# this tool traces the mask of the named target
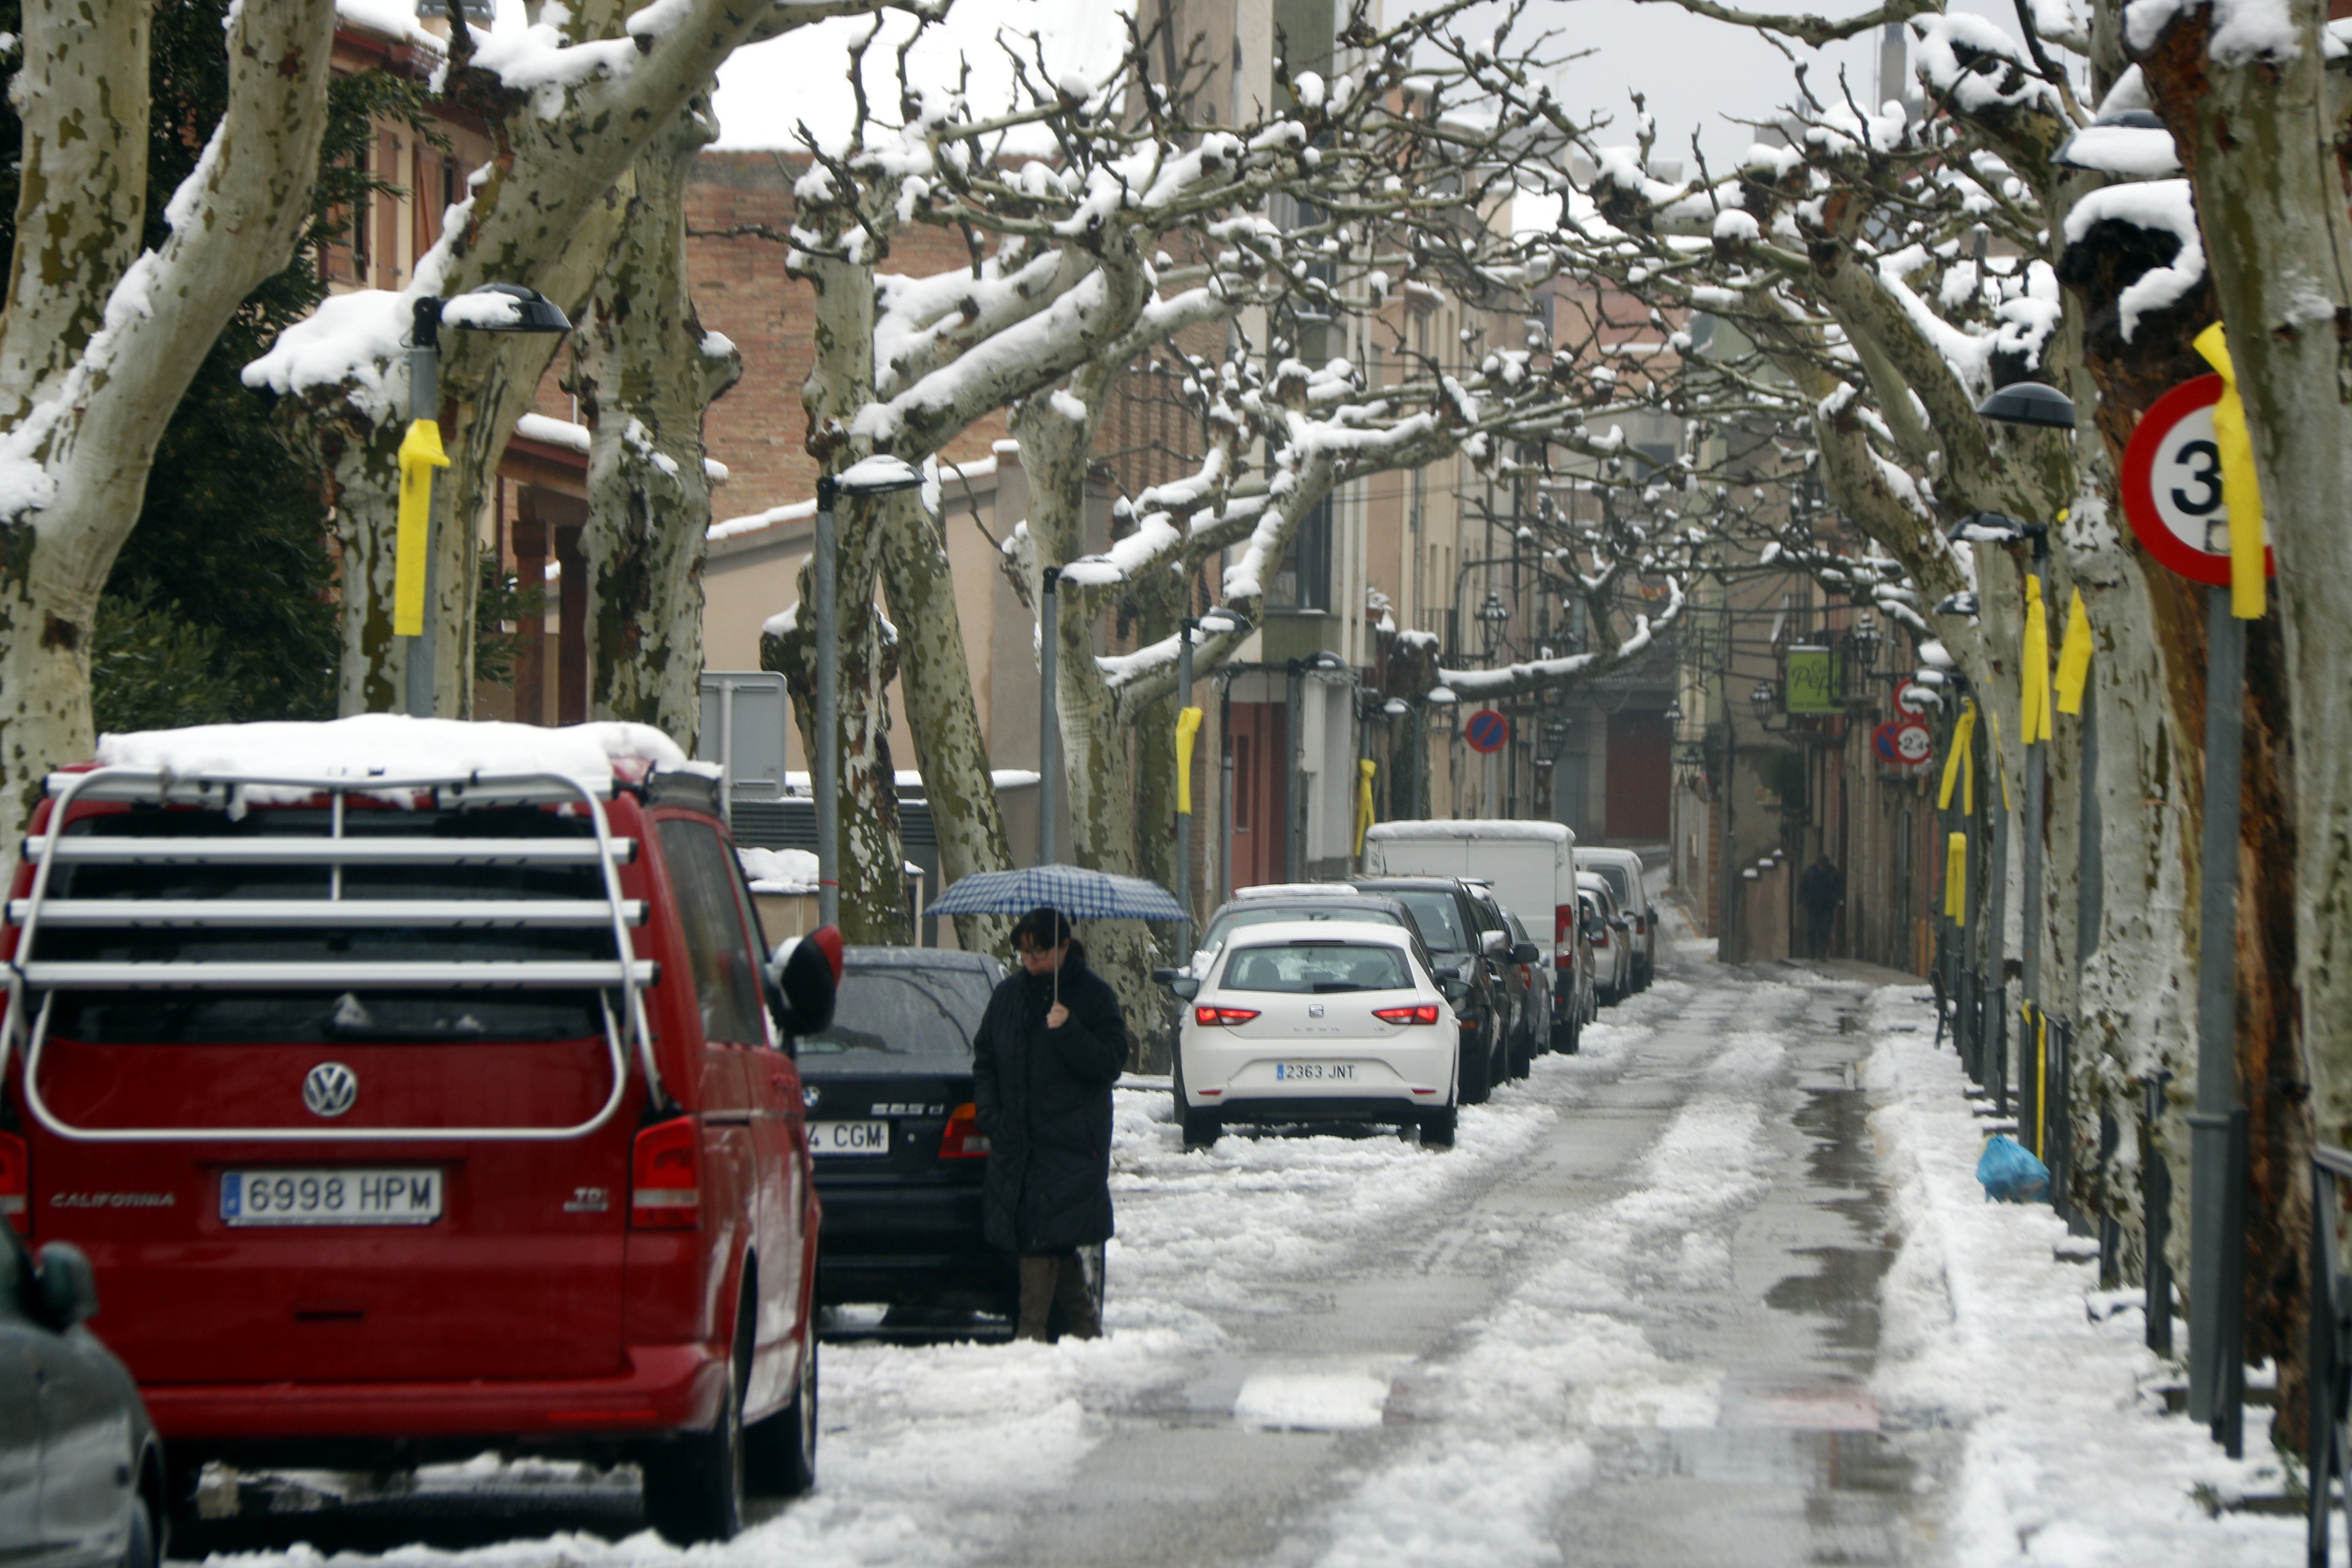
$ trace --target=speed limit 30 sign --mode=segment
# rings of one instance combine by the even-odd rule
[[[2189,579],[2214,586],[2228,586],[2231,581],[2230,546],[2213,414],[2225,388],[2221,375],[2208,374],[2177,385],[2159,397],[2143,416],[2126,448],[2121,477],[2122,500],[2127,518],[2143,545],[2167,568]],[[2274,575],[2274,561],[2265,545],[2265,574]]]

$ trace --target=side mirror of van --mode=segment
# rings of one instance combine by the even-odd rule
[[[1489,930],[1483,932],[1481,939],[1482,951],[1488,955],[1501,955],[1507,952],[1509,944],[1507,933],[1498,930]]]
[[[1524,942],[1515,944],[1509,954],[1512,963],[1522,964],[1530,964],[1541,962],[1541,955],[1537,944],[1531,942]]]
[[[842,942],[837,930],[828,925],[804,938],[791,939],[777,947],[766,970],[777,989],[778,1020],[789,1038],[821,1032],[831,1025],[842,968]]]
[[[52,1242],[40,1248],[37,1262],[37,1294],[41,1315],[49,1327],[62,1333],[95,1316],[100,1307],[94,1272],[86,1256],[78,1247],[65,1242]]]

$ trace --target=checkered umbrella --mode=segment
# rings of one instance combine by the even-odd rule
[[[1185,918],[1182,908],[1167,889],[1146,879],[1115,875],[1063,863],[1002,871],[971,873],[955,881],[926,910],[944,915],[998,913],[1021,915],[1037,908],[1049,908],[1073,919],[1124,918],[1178,922]]]

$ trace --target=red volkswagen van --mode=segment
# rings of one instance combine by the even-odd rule
[[[650,1521],[674,1541],[724,1539],[740,1525],[745,1492],[795,1493],[813,1481],[818,1385],[812,1309],[819,1217],[787,1017],[710,780],[688,769],[659,733],[618,724],[521,733],[564,766],[436,769],[436,737],[521,728],[380,719],[282,727],[262,766],[95,765],[55,775],[23,847],[1,942],[13,965],[0,1057],[0,1212],[32,1241],[71,1240],[96,1266],[107,1342],[133,1370],[184,1494],[205,1460],[383,1469],[503,1448],[640,1463]],[[417,726],[405,767],[327,768],[354,723]]]

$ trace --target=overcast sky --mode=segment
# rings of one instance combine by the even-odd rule
[[[1790,65],[1770,46],[1739,29],[1697,17],[1664,0],[1531,0],[1528,25],[1560,31],[1559,49],[1591,51],[1559,71],[1559,96],[1583,112],[1615,116],[1622,139],[1632,140],[1630,91],[1646,92],[1660,129],[1658,157],[1685,157],[1693,131],[1698,131],[1710,161],[1737,159],[1753,138],[1738,120],[1768,120],[1794,96]],[[724,146],[796,147],[795,125],[804,119],[822,134],[849,119],[846,44],[873,24],[862,20],[829,22],[738,53],[721,71],[718,105]],[[999,94],[1008,76],[994,37],[1003,29],[1042,34],[1054,68],[1100,73],[1119,53],[1124,0],[955,0],[948,22],[918,52],[941,80],[952,80],[960,56],[973,64],[975,98]],[[1869,103],[1880,91],[1874,40],[1857,41],[1809,56],[1821,90],[1833,90],[1839,68],[1845,69],[1856,98]],[[2010,0],[1954,0],[1953,8],[1978,12],[2015,31]],[[1852,0],[1798,0],[1789,7],[1846,15],[1867,7]],[[501,0],[501,26],[520,24],[520,0]],[[1465,29],[1484,34],[1494,23],[1473,14]],[[1391,18],[1405,14],[1411,0],[1386,0]],[[903,37],[904,19],[891,19],[885,37]],[[886,58],[868,63],[879,89]]]

